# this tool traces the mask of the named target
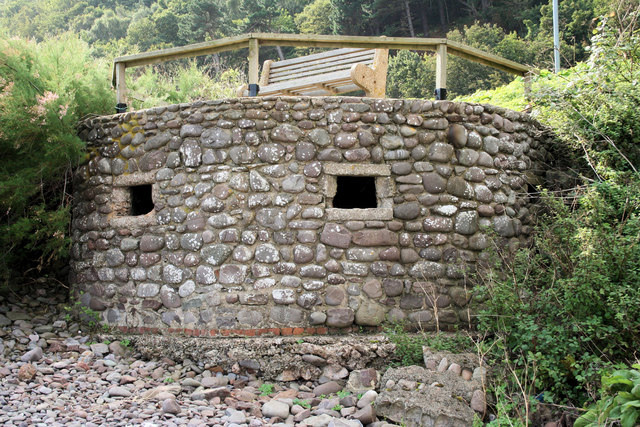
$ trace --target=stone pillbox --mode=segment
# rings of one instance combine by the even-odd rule
[[[408,320],[427,329],[438,324],[444,330],[469,325],[469,304],[475,269],[494,233],[500,244],[514,246],[525,241],[531,230],[530,185],[545,184],[543,170],[558,160],[550,154],[551,136],[527,115],[494,107],[442,101],[323,97],[269,97],[202,101],[90,119],[84,122],[79,135],[87,142],[89,159],[76,173],[73,215],[72,283],[82,302],[102,314],[105,323],[130,330],[166,331],[320,331],[357,325],[375,327],[386,321]]]

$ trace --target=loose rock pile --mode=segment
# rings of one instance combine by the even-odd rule
[[[460,402],[450,403],[439,395],[453,391],[472,403],[478,386],[478,370],[467,380],[467,369],[475,369],[472,365],[448,355],[451,365],[439,361],[435,371],[417,367],[388,369],[380,381],[380,369],[361,368],[350,353],[344,359],[347,342],[340,351],[327,345],[328,351],[342,352],[341,355],[325,354],[326,358],[308,353],[297,356],[317,369],[307,380],[295,365],[289,369],[274,359],[236,359],[227,370],[210,358],[175,358],[178,354],[169,347],[166,353],[157,353],[148,360],[139,352],[145,338],[135,337],[136,342],[126,340],[101,342],[82,331],[80,325],[65,317],[62,297],[41,292],[36,298],[12,297],[0,299],[0,352],[2,387],[0,391],[0,425],[148,425],[174,425],[275,426],[282,425],[352,427],[360,426],[391,427],[384,418],[408,425],[419,425],[429,417],[435,420],[448,420],[449,425],[468,425],[474,411]],[[384,337],[354,337],[353,348],[364,340],[386,353],[392,344],[376,341]],[[445,408],[433,406],[416,415],[417,408],[424,404],[423,398],[437,397]],[[261,370],[265,364],[282,368],[278,378],[273,378],[276,371]],[[364,363],[379,364],[379,359],[363,356]],[[313,343],[297,343],[305,349],[315,348]],[[275,383],[265,382],[265,376],[281,382]],[[426,390],[438,390],[441,394],[431,395]],[[431,359],[426,355],[427,366],[432,367]],[[313,341],[313,336],[298,340]],[[433,386],[438,381],[447,387]],[[459,410],[465,417],[450,412]],[[203,339],[191,339],[192,344]],[[456,362],[461,372],[456,373]]]

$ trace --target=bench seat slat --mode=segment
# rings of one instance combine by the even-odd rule
[[[300,68],[278,72],[270,72],[269,84],[284,80],[300,78],[309,75],[329,72],[336,71],[341,69],[350,68],[353,64],[360,63],[367,65],[371,65],[373,62],[373,55],[369,58],[355,58],[358,60],[347,59],[334,61],[329,63],[321,64],[313,64],[308,67]]]
[[[260,93],[264,95],[276,92],[291,90],[293,88],[299,88],[299,89],[316,85],[320,83],[332,86],[339,83],[351,82],[350,74],[350,70],[345,70],[309,77],[296,80],[291,80],[265,86],[260,89]]]
[[[271,64],[271,73],[277,74],[281,73],[285,73],[291,70],[303,69],[314,66],[320,66],[337,62],[348,61],[356,63],[363,62],[372,62],[376,51],[370,50],[371,51],[357,52],[341,56],[334,56],[330,58],[326,58],[321,60],[315,60],[294,64],[284,67],[275,67],[276,62]]]
[[[275,62],[272,65],[274,69],[302,63],[303,65],[309,61],[320,60],[325,58],[329,58],[337,56],[342,56],[346,54],[355,53],[371,50],[366,48],[345,48],[341,49],[338,49],[296,58]]]
[[[341,71],[350,70],[353,64],[344,64],[339,66],[328,68],[307,71],[282,77],[278,77],[269,80],[269,84],[273,84],[291,80],[298,80],[303,78],[335,72]]]

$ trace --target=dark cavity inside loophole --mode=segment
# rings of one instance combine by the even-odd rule
[[[130,187],[131,197],[131,216],[137,216],[144,215],[150,212],[154,209],[154,206],[152,198],[152,185],[150,184],[135,186]]]
[[[356,209],[377,208],[377,203],[375,181],[375,177],[349,176],[337,176],[337,189],[335,197],[333,199],[333,208]]]

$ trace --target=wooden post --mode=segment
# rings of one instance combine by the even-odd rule
[[[248,72],[249,92],[249,96],[257,96],[259,89],[258,81],[259,59],[259,43],[258,39],[254,38],[249,38],[249,68]]]
[[[127,111],[127,92],[125,76],[126,64],[122,62],[115,63],[116,92],[116,113],[122,113]]]
[[[446,44],[438,44],[436,52],[436,85],[435,94],[436,100],[442,100],[446,99],[447,83],[447,48]]]

